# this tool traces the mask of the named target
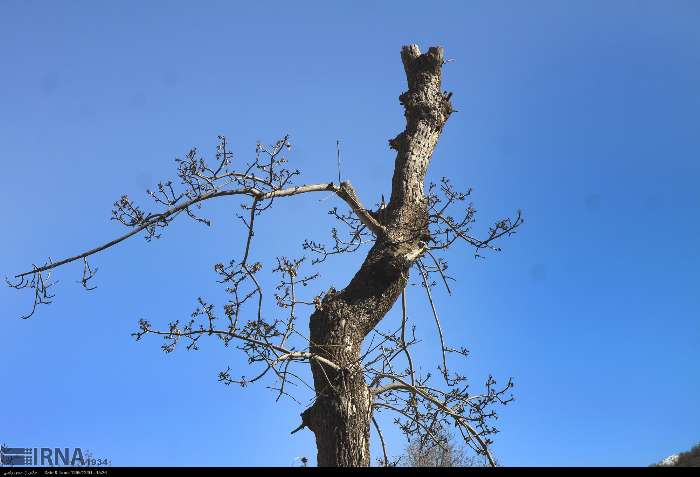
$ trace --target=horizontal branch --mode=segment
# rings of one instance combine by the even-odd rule
[[[522,211],[518,210],[514,221],[508,219],[498,222],[495,227],[491,229],[490,233],[488,238],[481,240],[468,235],[458,228],[441,214],[437,214],[434,216],[442,221],[455,235],[463,240],[477,249],[485,248],[489,247],[494,248],[489,244],[505,235],[513,234],[515,229],[523,223]]]
[[[113,246],[164,220],[200,202],[219,197],[239,195],[246,195],[254,198],[259,201],[270,199],[293,196],[311,192],[329,191],[334,193],[348,204],[366,226],[380,237],[386,230],[363,207],[349,182],[343,182],[339,185],[331,183],[312,184],[281,189],[265,192],[253,187],[242,188],[227,190],[219,190],[215,189],[169,209],[164,212],[147,216],[142,223],[129,232],[107,243],[77,255],[38,267],[32,270],[15,275],[15,278],[21,278],[25,276],[44,272],[74,261],[86,258]]]
[[[281,346],[270,343],[245,336],[232,331],[209,329],[195,330],[187,332],[173,331],[161,331],[142,328],[142,333],[134,333],[139,338],[146,334],[151,334],[169,337],[186,338],[198,335],[215,335],[226,336],[237,339],[282,353],[272,364],[276,364],[288,360],[300,359],[313,360],[325,365],[337,371],[341,368],[330,360],[315,353],[289,350]]]

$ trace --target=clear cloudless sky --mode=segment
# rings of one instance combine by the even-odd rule
[[[335,142],[342,142],[342,175],[353,182],[366,205],[388,194],[394,155],[386,142],[405,126],[398,97],[406,87],[399,52],[404,43],[445,46],[444,88],[452,92],[456,112],[446,125],[429,172],[432,181],[448,175],[459,188],[471,187],[478,212],[474,233],[484,233],[493,221],[522,208],[526,221],[518,234],[502,242],[503,252],[476,261],[468,248],[452,250],[447,256],[455,283],[453,296],[435,292],[449,343],[472,351],[463,368],[477,392],[488,374],[515,381],[516,402],[501,410],[493,452],[504,465],[647,465],[700,441],[700,296],[698,292],[700,179],[700,3],[693,1],[473,1],[433,2],[17,1],[0,1],[0,272],[8,277],[50,257],[56,260],[113,238],[124,229],[109,219],[112,203],[124,193],[146,205],[145,189],[174,175],[174,161],[194,146],[211,158],[219,133],[228,136],[238,162],[253,156],[257,139],[270,143],[289,132],[294,147],[288,157],[303,173],[299,182],[331,181],[336,177]],[[308,429],[290,436],[304,407],[289,401],[277,403],[263,384],[245,389],[218,384],[217,373],[228,366],[246,372],[240,354],[211,339],[197,352],[162,353],[156,338],[135,342],[130,335],[141,317],[159,325],[188,317],[199,295],[220,303],[225,299],[211,265],[241,256],[243,231],[235,216],[237,202],[224,200],[207,208],[212,228],[181,219],[150,244],[138,236],[95,257],[97,290],[86,294],[78,284],[80,263],[59,269],[56,301],[25,322],[18,317],[31,307],[31,294],[1,287],[0,441],[16,447],[82,447],[119,465],[292,465],[298,456],[316,457],[313,436]],[[319,195],[289,199],[261,219],[253,255],[269,266],[276,255],[299,255],[304,238],[327,239],[332,225],[326,211],[338,200]],[[425,346],[418,356],[426,369],[436,363],[435,329],[419,287],[412,287],[407,298]],[[345,286],[362,256],[329,261],[313,292]],[[391,454],[402,452],[401,433],[385,427]]]

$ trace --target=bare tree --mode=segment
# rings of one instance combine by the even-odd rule
[[[53,297],[51,273],[56,267],[82,261],[82,286],[89,291],[96,271],[88,261],[92,256],[142,232],[147,241],[160,237],[163,229],[182,214],[209,226],[210,221],[199,213],[205,201],[235,196],[241,200],[241,219],[245,232],[240,259],[214,265],[214,269],[229,298],[220,309],[202,298],[190,317],[159,328],[142,319],[134,335],[138,341],[148,334],[162,337],[164,352],[172,352],[179,343],[196,350],[202,337],[215,336],[242,352],[250,365],[259,368],[251,378],[233,376],[230,368],[220,373],[219,380],[244,386],[266,379],[279,397],[294,397],[290,387],[306,387],[313,399],[301,415],[301,423],[292,433],[308,427],[316,436],[318,466],[369,466],[370,427],[374,425],[383,449],[382,464],[389,465],[385,443],[374,413],[390,411],[405,434],[439,442],[435,430],[450,423],[467,444],[494,465],[489,449],[490,436],[498,431],[491,423],[496,416],[493,405],[509,403],[512,380],[499,387],[490,376],[482,393],[470,394],[465,377],[449,370],[448,356],[466,357],[467,350],[446,345],[431,289],[439,282],[449,289],[447,264],[440,254],[456,243],[472,248],[476,257],[486,250],[499,250],[493,242],[514,232],[522,222],[521,214],[495,222],[485,237],[477,238],[469,232],[476,212],[468,200],[471,191],[459,192],[447,178],[424,188],[426,172],[442,129],[452,111],[451,94],[440,89],[444,50],[435,46],[422,55],[417,45],[403,46],[401,54],[409,89],[400,96],[407,127],[388,143],[397,152],[389,201],[372,210],[365,207],[349,181],[294,185],[300,171],[289,168],[286,155],[292,146],[287,136],[269,146],[258,143],[254,159],[234,167],[228,139],[220,135],[215,161],[207,161],[194,149],[177,162],[178,184],[169,180],[146,192],[154,202],[154,211],[146,211],[125,195],[116,202],[111,216],[129,229],[127,233],[100,246],[60,261],[49,260],[15,276],[10,286],[33,291],[32,316],[39,305],[50,303]],[[286,312],[283,318],[273,318],[265,310],[260,275],[264,265],[252,258],[256,222],[281,199],[315,192],[332,192],[349,210],[334,208],[329,212],[346,232],[333,228],[330,245],[308,239],[302,246],[312,259],[279,257],[271,270],[280,277],[274,296],[277,305]],[[441,345],[439,351],[439,383],[428,373],[422,373],[410,354],[416,342],[415,327],[407,313],[405,291],[411,271],[426,292]],[[358,251],[365,245],[370,246],[365,259],[346,287],[307,297],[301,294],[319,274],[305,269],[336,255]],[[382,330],[377,326],[400,298],[402,324],[394,330]],[[297,325],[302,307],[311,307],[307,333]],[[313,382],[306,383],[303,363],[309,363]]]
[[[417,436],[409,441],[404,454],[397,462],[409,467],[484,467],[486,463],[483,456],[475,456],[468,453],[464,445],[458,442],[453,434],[443,427],[438,427],[434,434],[437,439],[432,439],[426,434]]]

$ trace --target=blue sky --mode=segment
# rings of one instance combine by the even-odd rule
[[[109,240],[122,230],[108,218],[113,202],[124,193],[145,203],[144,189],[174,175],[174,160],[195,146],[211,157],[218,133],[227,135],[239,160],[253,156],[256,140],[271,142],[289,132],[294,148],[289,160],[303,172],[301,182],[331,181],[336,176],[335,141],[342,140],[342,172],[369,205],[388,195],[394,157],[386,142],[404,127],[398,96],[406,87],[398,50],[402,44],[443,45],[451,62],[444,68],[444,85],[457,109],[444,130],[429,173],[432,180],[448,175],[458,187],[473,187],[479,230],[521,207],[527,220],[519,233],[502,243],[503,252],[477,262],[466,248],[449,252],[450,270],[459,278],[452,298],[436,291],[449,344],[469,347],[471,355],[465,368],[477,388],[490,372],[499,379],[514,377],[516,402],[501,411],[494,453],[504,465],[646,465],[700,441],[698,239],[700,120],[700,4],[692,1],[489,2],[44,2],[4,0],[0,5],[0,197],[4,232],[0,237],[0,269],[8,277],[49,256],[56,259]],[[303,409],[292,402],[274,403],[274,394],[260,385],[244,389],[222,386],[215,378],[226,365],[242,369],[241,357],[211,340],[200,351],[163,354],[155,338],[136,343],[130,335],[140,317],[159,324],[190,315],[198,296],[222,300],[211,265],[241,256],[243,232],[233,215],[238,205],[224,201],[208,207],[212,228],[184,220],[172,225],[161,240],[147,244],[140,236],[94,258],[99,289],[87,294],[75,283],[82,271],[78,265],[59,270],[56,302],[25,322],[18,318],[31,305],[28,294],[1,288],[3,346],[0,439],[13,446],[87,448],[119,465],[289,465],[302,454],[315,459],[313,435],[307,430],[290,436]],[[292,198],[260,221],[254,256],[268,263],[278,254],[299,255],[304,238],[328,238],[333,197]],[[409,290],[409,303],[425,346],[419,357],[425,367],[435,364],[435,331],[424,299],[417,288]],[[325,265],[318,290],[346,285],[362,255]],[[385,429],[392,454],[404,446],[398,432]]]

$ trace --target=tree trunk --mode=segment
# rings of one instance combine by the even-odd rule
[[[429,238],[427,201],[424,194],[424,179],[433,151],[444,125],[452,110],[450,95],[441,91],[441,69],[444,59],[442,48],[432,48],[422,55],[416,45],[403,47],[401,54],[410,89],[399,97],[405,108],[406,129],[388,143],[397,151],[390,201],[386,209],[375,215],[386,232],[378,237],[361,267],[346,288],[337,293],[332,287],[318,305],[310,320],[311,351],[335,363],[336,369],[313,360],[311,365],[317,397],[313,405],[302,413],[302,423],[315,433],[318,453],[318,466],[370,466],[369,448],[372,399],[365,379],[361,362],[361,347],[364,339],[390,310],[406,285],[411,266],[424,251]]]

